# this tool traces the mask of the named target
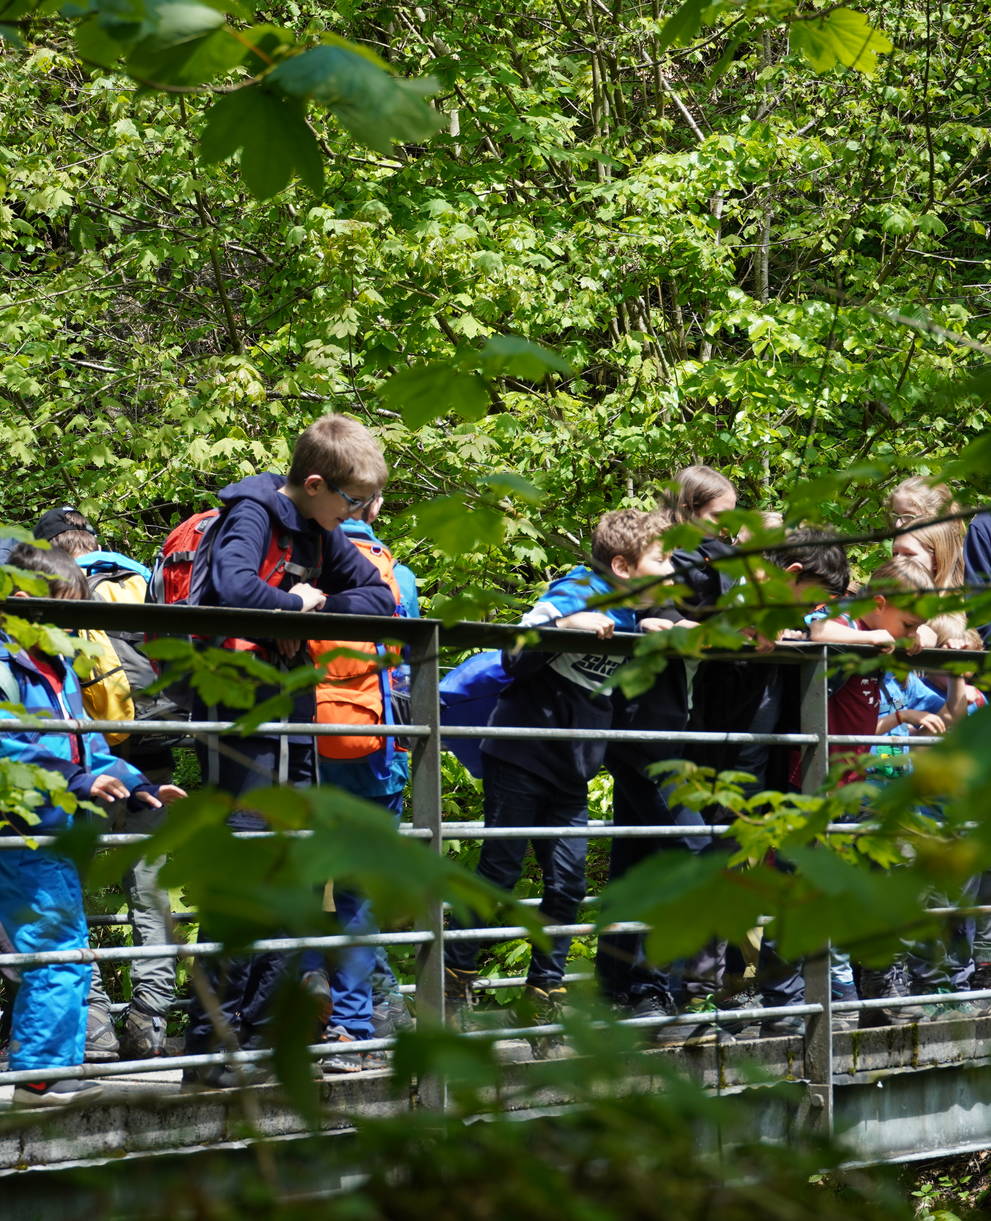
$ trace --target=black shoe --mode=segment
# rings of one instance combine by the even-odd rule
[[[761,1019],[759,1038],[774,1038],[800,1036],[804,1034],[805,1028],[805,1022],[803,1017],[796,1015],[783,1015],[778,1017]]]
[[[52,1107],[65,1106],[99,1097],[102,1092],[102,1085],[96,1081],[78,1080],[62,1080],[54,1083],[21,1083],[14,1086],[13,1095],[13,1105],[28,1107]]]
[[[653,992],[643,996],[626,1011],[626,1015],[633,1018],[672,1017],[678,1013],[671,997],[665,994]],[[642,1026],[644,1042],[648,1045],[664,1046],[683,1043],[689,1028],[682,1025],[671,1025]]]
[[[263,1084],[271,1079],[271,1073],[265,1066],[254,1063],[245,1063],[237,1066],[225,1063],[184,1068],[182,1074],[182,1090],[213,1089],[236,1089],[245,1086]]]
[[[335,1026],[327,1030],[321,1042],[336,1044],[335,1050],[320,1059],[324,1073],[334,1074],[362,1072],[364,1066],[362,1052],[347,1050],[347,1045],[357,1041],[342,1026]]]
[[[372,1023],[375,1037],[380,1038],[392,1037],[401,1031],[413,1029],[415,1024],[401,993],[388,993],[373,1002],[372,1015]]]
[[[862,999],[908,998],[911,993],[900,962],[885,969],[861,967],[859,992]],[[910,1025],[927,1019],[925,1007],[919,1005],[885,1007],[861,1010],[859,1022],[861,1027],[895,1026]]]

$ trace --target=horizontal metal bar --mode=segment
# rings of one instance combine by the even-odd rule
[[[196,958],[220,955],[235,957],[246,954],[285,953],[305,949],[333,949],[357,945],[373,946],[412,945],[426,944],[434,941],[432,932],[406,932],[261,939],[233,949],[221,942],[171,943],[126,947],[83,948],[27,953],[0,953],[0,966],[28,967],[61,963],[84,963],[141,960],[166,957],[175,958]]]
[[[269,1059],[273,1051],[266,1049],[213,1052],[191,1055],[98,1064],[89,1063],[75,1066],[20,1070],[7,1070],[0,1073],[0,1085],[43,1080],[47,1082],[120,1076],[135,1076],[175,1070],[225,1064],[252,1065]],[[347,1053],[391,1049],[395,1044],[395,1037],[351,1041],[347,1045]],[[340,1053],[342,1049],[340,1042],[308,1045],[306,1049],[313,1061]]]
[[[620,742],[628,741],[643,742],[704,743],[719,744],[814,745],[818,740],[815,734],[792,733],[773,734],[721,731],[656,731],[589,729],[582,730],[538,727],[488,726],[441,726],[441,738],[469,738],[562,740]]]

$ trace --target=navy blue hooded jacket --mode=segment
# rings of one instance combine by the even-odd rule
[[[271,472],[248,477],[223,489],[218,496],[228,509],[219,523],[211,552],[210,579],[204,604],[254,609],[301,611],[303,601],[286,589],[269,587],[258,575],[275,527],[291,537],[293,564],[319,569],[310,582],[327,594],[326,612],[393,616],[396,601],[375,567],[351,543],[341,530],[324,531],[315,521],[304,517],[289,497],[279,493],[287,479]],[[287,575],[282,584],[290,587],[298,578]]]

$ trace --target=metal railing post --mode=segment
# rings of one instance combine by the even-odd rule
[[[821,1013],[807,1017],[804,1046],[805,1076],[808,1082],[810,1109],[809,1126],[820,1135],[829,1136],[833,1130],[833,1074],[830,952],[828,942],[820,955],[807,960],[804,968],[806,1001],[822,1005]],[[801,665],[801,732],[817,735],[817,744],[804,746],[801,751],[801,780],[803,793],[814,793],[820,789],[828,770],[828,722],[826,648],[822,647],[818,657]]]
[[[439,683],[439,631],[434,625],[411,645],[411,715],[413,724],[429,726],[430,736],[414,740],[412,752],[412,818],[415,827],[430,830],[432,849],[439,854],[446,852],[441,833],[442,818]],[[416,1010],[418,1020],[429,1019],[444,1022],[444,954],[443,949],[444,915],[443,897],[439,894],[430,899],[424,931],[432,933],[432,941],[419,947],[417,954]],[[446,1084],[441,1078],[433,1077],[419,1083],[421,1103],[436,1108],[446,1106]]]

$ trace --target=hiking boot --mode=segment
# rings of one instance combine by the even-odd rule
[[[322,968],[303,973],[300,980],[301,987],[314,998],[316,1013],[315,1042],[324,1042],[324,1033],[330,1020],[333,1009],[331,986],[327,973]]]
[[[272,1079],[272,1073],[267,1066],[255,1063],[246,1063],[237,1065],[222,1063],[183,1068],[181,1086],[184,1091],[203,1089],[233,1089],[266,1083]]]
[[[34,1107],[51,1107],[66,1106],[81,1101],[87,1101],[100,1096],[102,1092],[102,1085],[94,1081],[72,1079],[49,1083],[21,1083],[14,1086],[13,1093],[13,1102],[15,1106]]]
[[[625,1015],[635,1018],[662,1017],[674,1017],[678,1012],[671,997],[667,994],[652,992],[643,996],[625,1011]],[[684,1042],[688,1028],[683,1025],[642,1026],[643,1040],[648,1045],[665,1046]]]
[[[858,1029],[860,1016],[860,1011],[836,1011],[832,1011],[832,1032],[846,1032]],[[837,982],[833,981],[831,987],[831,1000],[833,1004],[860,1001],[860,996],[854,983]]]
[[[320,1061],[324,1074],[354,1073],[361,1072],[363,1068],[363,1060],[362,1053],[355,1051],[347,1052],[346,1046],[357,1041],[341,1026],[335,1026],[328,1029],[323,1038],[323,1042],[337,1045],[337,1048],[321,1057]]]
[[[981,1002],[975,1001],[963,1000],[959,1002],[939,1002],[927,1004],[922,1006],[926,1016],[925,1020],[932,1022],[940,1021],[969,1020],[987,1016],[987,1009]],[[937,992],[949,994],[958,990],[951,988],[938,988]]]
[[[911,995],[901,964],[897,963],[885,969],[861,967],[859,990],[862,999],[904,998]],[[859,1020],[859,1027],[898,1026],[911,1024],[926,1020],[927,1015],[923,1006],[914,1005],[861,1010]]]
[[[694,1026],[681,1026],[684,1036],[682,1040],[686,1046],[696,1046],[710,1044],[728,1045],[737,1042],[734,1033],[727,1025],[721,1025],[717,1020],[700,1023]],[[712,997],[697,997],[691,1000],[684,1010],[684,1014],[711,1014],[718,1013],[718,1008]]]
[[[525,1026],[555,1024],[560,1022],[562,1009],[566,998],[566,989],[562,986],[546,990],[531,984],[527,984],[522,997],[515,1008],[515,1018],[518,1023]],[[533,1060],[539,1060],[564,1058],[571,1053],[561,1033],[528,1038]]]
[[[391,992],[381,996],[376,1002],[373,997],[372,1020],[375,1037],[382,1038],[392,1037],[401,1031],[413,1029],[415,1024],[401,993]]]
[[[804,1035],[805,1029],[805,1021],[803,1017],[798,1015],[780,1015],[782,1016],[761,1019],[759,1034],[760,1039],[800,1036]]]
[[[469,1028],[472,1010],[476,1007],[477,999],[473,984],[478,978],[478,972],[446,967],[444,975],[444,988],[445,1016],[448,1026],[462,1031]]]
[[[129,1007],[124,1023],[120,1041],[121,1050],[125,1059],[137,1059],[154,1058],[164,1055],[166,1046],[166,1020],[162,1015],[150,1013],[133,1005]]]
[[[87,1013],[84,1059],[86,1063],[104,1063],[117,1061],[119,1057],[119,1042],[113,1027],[110,1013],[98,1007],[90,1006]]]

